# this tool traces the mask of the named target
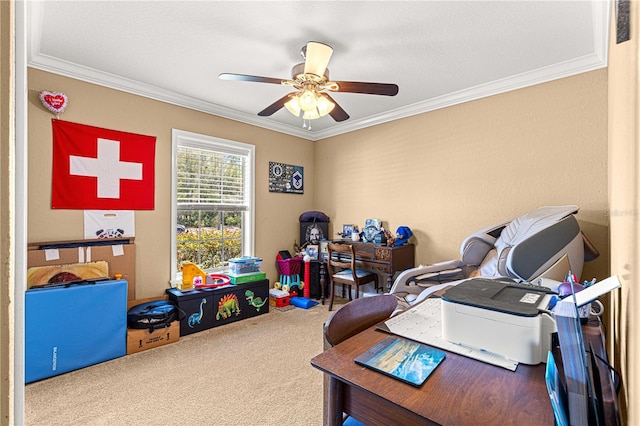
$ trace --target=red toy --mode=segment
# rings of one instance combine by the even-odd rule
[[[227,275],[217,274],[212,273],[206,275],[206,282],[195,286],[196,289],[205,288],[212,288],[224,286],[230,284],[230,279]]]

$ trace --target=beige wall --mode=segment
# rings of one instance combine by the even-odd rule
[[[362,225],[367,217],[379,218],[393,231],[402,224],[414,230],[418,264],[460,257],[457,248],[464,237],[477,229],[513,217],[541,205],[576,204],[581,208],[578,218],[586,233],[604,255],[587,267],[584,277],[604,278],[608,273],[607,158],[607,70],[601,70],[432,112],[317,142],[313,142],[37,70],[29,69],[29,242],[83,239],[83,212],[79,210],[51,210],[51,113],[41,105],[37,93],[42,90],[65,92],[70,103],[59,119],[157,137],[155,211],[136,211],[136,297],[151,297],[162,293],[167,286],[170,268],[170,203],[171,127],[256,145],[256,250],[272,282],[277,278],[273,260],[278,250],[291,249],[298,236],[298,217],[304,210],[319,209],[331,217],[334,236],[344,222]],[[305,166],[305,195],[269,193],[267,180],[269,160]]]
[[[617,45],[615,18],[616,14],[612,13],[609,59],[609,119],[611,124],[609,134],[609,194],[611,218],[611,272],[619,276],[622,286],[621,291],[616,293],[607,320],[613,326],[610,335],[614,337],[615,344],[610,344],[609,353],[617,370],[621,372],[624,386],[620,396],[623,408],[628,408],[627,425],[640,425],[639,378],[640,331],[638,327],[640,300],[640,294],[637,290],[640,279],[640,252],[640,225],[639,220],[640,204],[640,182],[638,178],[638,168],[640,164],[640,130],[637,123],[640,112],[640,67],[638,63],[640,56],[640,6],[639,2],[631,2],[631,14],[630,21],[631,39]]]
[[[15,288],[14,275],[15,266],[12,248],[15,240],[15,234],[12,226],[14,206],[12,198],[15,170],[12,164],[15,160],[13,146],[15,139],[14,125],[14,104],[13,100],[15,92],[14,77],[14,58],[13,3],[2,1],[0,5],[0,51],[2,55],[0,59],[0,91],[2,95],[0,99],[0,174],[0,198],[1,202],[0,217],[0,368],[0,425],[10,425],[14,417],[14,324],[15,305],[13,298]]]
[[[28,242],[56,241],[83,238],[83,210],[51,210],[51,181],[52,147],[51,121],[54,116],[44,108],[38,98],[39,91],[44,90],[65,92],[69,100],[68,108],[59,116],[63,120],[129,132],[157,136],[156,151],[155,211],[136,211],[136,297],[141,298],[161,295],[167,287],[170,274],[170,238],[173,227],[170,222],[171,202],[171,129],[175,128],[256,145],[256,220],[255,255],[264,259],[263,265],[272,283],[276,277],[275,256],[280,249],[292,249],[294,241],[299,239],[298,217],[301,213],[312,208],[314,179],[313,142],[308,141],[233,121],[37,70],[29,69],[29,139]],[[305,195],[271,193],[268,190],[268,161],[274,161],[303,166],[305,173]]]
[[[401,225],[408,225],[415,235],[417,262],[425,264],[450,259],[459,259],[459,246],[464,237],[479,229],[514,217],[543,205],[577,204],[581,209],[577,217],[585,233],[602,253],[599,259],[586,265],[583,278],[608,277],[607,137],[607,71],[603,69],[435,111],[320,141],[314,146],[317,184],[313,205],[330,216],[336,231],[344,223],[363,225],[366,218],[380,218],[393,233]]]

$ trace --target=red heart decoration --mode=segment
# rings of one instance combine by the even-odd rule
[[[39,94],[39,97],[42,103],[47,109],[56,114],[60,113],[66,108],[68,101],[67,97],[64,93],[58,92],[41,91]]]

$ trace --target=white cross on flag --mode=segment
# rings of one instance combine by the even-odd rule
[[[111,210],[154,210],[154,181],[155,137],[110,130],[53,119],[53,156],[52,209]]]

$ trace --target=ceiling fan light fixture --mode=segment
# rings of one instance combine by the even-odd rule
[[[306,120],[311,120],[326,116],[328,114],[334,109],[335,104],[325,96],[312,91],[306,91],[301,94],[297,94],[291,95],[289,100],[284,105],[287,110],[294,116],[299,117],[302,115],[302,118]]]
[[[293,115],[297,117],[299,117],[301,111],[298,100],[298,95],[294,95],[296,96],[291,96],[291,99],[284,104],[287,110]]]
[[[318,99],[315,93],[310,90],[305,90],[298,98],[299,108],[306,112],[312,111],[316,109],[318,103]]]
[[[336,105],[325,96],[321,94],[318,96],[317,109],[320,116],[321,117],[325,116],[333,110],[335,106]]]
[[[316,111],[315,109],[310,111],[304,112],[303,119],[307,120],[311,120],[320,118],[320,116],[317,110]]]

